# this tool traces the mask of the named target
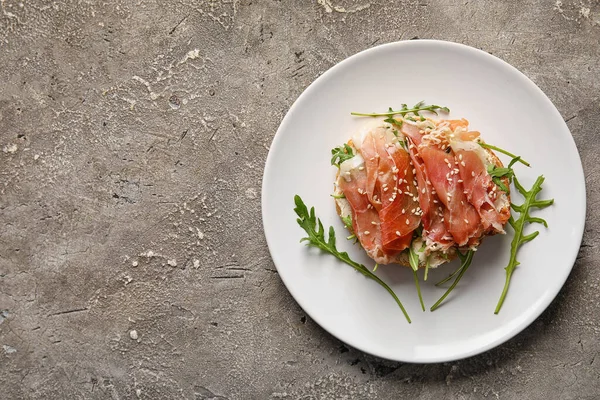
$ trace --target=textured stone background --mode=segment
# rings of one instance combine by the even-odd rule
[[[1,1],[0,13],[0,399],[113,398],[257,399],[276,398],[412,398],[595,399],[600,397],[600,274],[598,267],[600,151],[600,3],[596,0],[535,1],[371,0],[243,0],[113,1]],[[545,91],[567,121],[581,153],[587,178],[588,216],[583,245],[574,270],[557,299],[533,325],[503,346],[469,360],[433,365],[410,365],[377,359],[347,347],[308,320],[281,283],[271,261],[263,235],[260,214],[261,176],[269,145],[286,110],[308,84],[335,63],[372,45],[419,37],[461,42],[495,54],[523,71]]]

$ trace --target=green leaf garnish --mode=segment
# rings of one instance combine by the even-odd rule
[[[435,284],[435,286],[440,286],[445,283],[449,281],[453,278],[458,274],[459,274],[463,267],[463,265],[461,265],[460,267],[447,277]]]
[[[531,165],[520,157],[513,154],[505,150],[495,146],[480,142],[479,143],[480,146],[485,148],[494,150],[509,156],[510,157],[514,159],[517,159],[517,161],[529,167]],[[513,165],[509,165],[510,168]]]
[[[391,107],[387,112],[381,113],[366,113],[352,112],[351,115],[358,116],[367,116],[374,117],[383,116],[392,117],[395,115],[399,115],[404,116],[409,113],[415,113],[417,116],[419,112],[424,111],[428,111],[433,113],[437,115],[439,110],[446,113],[450,112],[449,108],[436,105],[425,105],[423,101],[421,101],[411,108],[407,108],[406,104],[402,104],[402,108],[398,110],[393,110]]]
[[[352,217],[353,216],[349,215],[345,217],[341,217],[342,220],[347,230],[349,231],[350,235],[345,238],[348,240],[357,239],[355,240],[355,244],[358,240],[353,230],[352,219]]]
[[[493,177],[492,180],[501,190],[507,193],[509,193],[509,188],[503,183],[501,179],[497,177]]]
[[[461,254],[459,250],[458,255],[461,261],[461,265],[459,269],[452,274],[451,276],[455,275],[458,271],[458,275],[452,284],[444,294],[430,309],[431,312],[438,308],[443,301],[456,286],[464,274],[471,264],[474,252],[473,250],[469,250],[465,255]],[[449,280],[452,277],[448,277],[445,281]],[[438,285],[444,282],[443,281],[438,283]]]
[[[506,278],[504,287],[498,303],[494,313],[498,314],[502,306],[506,296],[512,275],[516,267],[520,264],[516,259],[517,253],[521,245],[534,239],[539,234],[539,230],[525,236],[523,232],[526,223],[540,223],[547,227],[547,223],[544,219],[536,217],[531,217],[529,213],[532,207],[540,209],[553,205],[554,199],[544,200],[537,200],[536,197],[542,189],[542,184],[545,178],[543,176],[539,176],[529,191],[526,191],[514,176],[514,184],[518,191],[522,194],[525,199],[524,203],[520,205],[511,204],[511,208],[520,213],[519,218],[515,221],[513,217],[510,217],[509,222],[515,233],[511,245],[511,252],[509,262],[505,268],[506,272]]]
[[[339,168],[341,163],[345,161],[354,157],[353,149],[347,144],[342,145],[331,150],[332,157],[331,160],[331,165],[335,165]]]
[[[419,266],[419,258],[418,254],[414,251],[411,243],[409,247],[409,264],[413,270],[413,274],[418,295],[421,306],[423,311],[425,311],[425,308],[421,293],[420,286],[417,273]]]
[[[513,168],[508,167],[500,168],[494,165],[489,165],[487,169],[488,173],[491,177],[501,177],[512,176],[514,173],[512,169]]]
[[[509,193],[509,189],[504,183],[501,178],[508,178],[509,183],[511,183],[515,174],[512,168],[515,163],[521,161],[521,156],[514,156],[508,165],[508,167],[498,167],[494,165],[490,165],[487,167],[487,171],[490,176],[495,184],[504,192]]]
[[[353,233],[352,219],[351,215],[347,215],[349,216],[343,217],[341,218],[346,228],[352,233]]]
[[[297,222],[301,228],[305,231],[308,236],[301,239],[301,242],[307,242],[307,246],[316,247],[334,256],[345,263],[349,265],[365,276],[375,281],[383,287],[394,299],[402,311],[408,322],[412,323],[404,307],[396,295],[390,287],[372,272],[363,265],[351,260],[346,252],[341,252],[337,250],[335,232],[333,227],[329,227],[328,235],[328,239],[325,239],[325,230],[321,221],[315,215],[314,207],[311,207],[310,212],[307,207],[299,196],[295,194],[294,201],[296,206],[294,210],[298,216]]]
[[[339,194],[331,194],[330,196],[336,199],[342,199],[346,197],[343,193]]]
[[[403,123],[401,120],[397,120],[391,116],[385,119],[384,118],[384,122],[386,122],[398,127],[401,128]],[[397,137],[397,134],[396,135]]]

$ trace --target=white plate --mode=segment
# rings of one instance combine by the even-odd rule
[[[287,113],[272,143],[264,173],[262,199],[264,229],[271,255],[283,282],[299,304],[314,321],[342,341],[365,352],[391,360],[428,363],[454,360],[474,355],[495,347],[517,334],[537,318],[557,295],[573,266],[582,238],[585,216],[585,184],[581,162],[571,134],[556,108],[537,86],[512,66],[480,50],[448,42],[419,40],[387,44],[361,52],[334,66],[307,88]],[[472,266],[443,305],[434,312],[421,312],[410,269],[397,266],[381,266],[376,273],[393,288],[411,315],[412,324],[408,324],[395,302],[383,288],[333,257],[299,243],[305,232],[297,225],[293,198],[298,193],[308,206],[314,206],[325,226],[333,225],[338,233],[338,248],[347,251],[353,259],[370,267],[374,265],[357,245],[343,239],[347,234],[335,211],[331,194],[336,170],[330,164],[330,150],[347,141],[353,131],[368,120],[349,116],[351,111],[372,112],[400,107],[401,103],[413,104],[421,100],[449,107],[453,118],[465,117],[487,142],[514,152],[531,163],[532,169],[517,165],[516,174],[527,189],[540,174],[546,177],[540,198],[555,198],[555,206],[532,213],[548,220],[549,228],[533,223],[525,231],[540,230],[539,237],[523,246],[517,255],[521,264],[514,273],[507,298],[499,315],[493,313],[503,287],[512,234],[488,238],[475,255]],[[456,268],[456,262],[433,271],[422,289],[426,307],[431,306],[446,290],[433,285]],[[516,196],[513,201],[521,203],[521,198]]]

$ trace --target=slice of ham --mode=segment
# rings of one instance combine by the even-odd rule
[[[340,187],[352,209],[353,227],[362,246],[376,262],[383,264],[390,262],[397,253],[406,249],[411,243],[414,231],[420,224],[418,197],[408,153],[390,140],[390,133],[384,128],[377,128],[368,133],[363,139],[358,151],[364,160],[364,170],[354,169],[349,179],[340,179]]]
[[[419,226],[421,221],[418,200],[417,189],[414,183],[414,178],[409,154],[405,150],[394,145],[386,147],[377,142],[380,158],[380,171],[379,176],[382,207],[379,215],[381,220],[382,240],[385,249],[399,251],[403,250],[409,246],[415,229]]]
[[[352,212],[352,223],[354,232],[363,247],[370,257],[374,259],[377,263],[384,264],[389,263],[389,257],[384,254],[379,226],[380,222],[378,213],[372,206],[366,193],[367,182],[368,180],[366,170],[362,170],[354,169],[349,177],[345,178],[339,179],[338,184],[350,205]]]
[[[462,182],[459,182],[459,170],[452,150],[443,150],[438,146],[429,146],[420,146],[419,153],[423,160],[428,177],[437,193],[439,199],[445,207],[444,214],[444,224],[456,243],[460,246],[467,245],[470,238],[479,235],[481,227],[479,215],[474,207],[468,201],[464,191]]]
[[[494,204],[494,199],[497,195],[495,192],[497,187],[490,177],[482,160],[476,152],[467,150],[457,150],[456,155],[459,162],[458,166],[466,195],[467,199],[475,208],[480,216],[484,231],[493,231],[499,233],[505,233],[503,228],[510,216],[510,212],[500,213],[496,208]]]
[[[420,206],[422,210],[423,235],[428,245],[435,243],[442,249],[446,249],[452,246],[454,242],[443,221],[443,216],[444,206],[440,201],[433,187],[429,182],[423,161],[418,153],[417,148],[410,136],[408,140],[411,160],[415,169],[415,173],[419,189],[418,193]]]
[[[420,217],[414,213],[418,205],[415,199],[417,190],[413,182],[409,156],[406,151],[391,143],[390,134],[385,128],[379,128],[371,131],[364,138],[359,151],[365,162],[367,180],[366,191],[372,205],[379,213],[383,249],[387,254],[392,255],[407,248],[410,244],[412,237],[412,232],[420,225]]]

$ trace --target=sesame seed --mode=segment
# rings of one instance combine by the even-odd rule
[[[409,225],[410,223],[409,219],[406,219],[406,225]]]
[[[449,164],[449,160],[446,158],[444,158],[444,162],[448,164]]]
[[[467,224],[470,222],[466,219],[464,219],[464,222]]]
[[[464,205],[464,201],[461,200],[461,205]]]
[[[428,179],[426,182],[427,185],[431,185],[431,183]]]
[[[392,202],[396,199],[393,197],[392,197],[388,199],[390,200],[388,201]]]
[[[359,194],[364,194],[364,192],[362,188],[358,188],[357,191]]]
[[[463,159],[463,155],[461,154],[459,154],[459,160],[462,160]]]
[[[358,168],[359,171],[361,171],[365,169],[362,165],[361,167]]]
[[[426,191],[426,189],[424,188],[422,188],[421,192],[423,195]]]
[[[348,171],[344,173],[348,176],[349,176],[352,174]]]
[[[377,222],[373,221],[371,221],[372,226],[373,225],[377,225]]]
[[[412,171],[413,175],[414,174],[416,173],[416,169],[413,168]]]
[[[475,173],[473,170],[471,173],[472,178],[473,177],[475,177]]]
[[[381,171],[380,170],[379,175],[383,175],[384,173],[385,172]]]
[[[460,179],[456,182],[461,183],[463,183],[463,181],[464,180]]]
[[[367,209],[372,209],[373,208],[372,204],[368,204],[367,207]]]
[[[404,214],[405,214],[405,209],[402,209],[401,213]]]
[[[398,177],[395,175],[393,175],[393,180],[396,181],[398,180]]]
[[[464,161],[461,161],[460,163],[464,168],[466,165]]]
[[[411,211],[412,215],[413,214],[415,213],[415,209],[413,208]]]
[[[398,231],[395,232],[397,236],[401,236],[401,233]]]
[[[364,231],[365,236],[366,235],[369,235],[371,233],[368,231]]]
[[[436,191],[434,190],[432,190],[432,194],[436,194]]]
[[[433,202],[434,203],[436,203],[437,205],[438,201],[434,199]]]
[[[388,191],[389,188],[388,187],[384,187],[383,190],[384,192]]]

